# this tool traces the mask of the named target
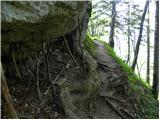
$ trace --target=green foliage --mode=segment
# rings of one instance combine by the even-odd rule
[[[99,3],[98,5],[99,1],[97,4],[94,2],[93,1],[92,10],[92,11],[88,26],[88,30],[89,30],[91,36],[96,36],[94,35],[102,36],[105,34],[102,34],[106,32],[105,27],[106,27],[108,26],[109,28],[109,24],[111,20],[111,19],[109,15],[110,11],[109,13],[108,6],[107,8],[105,3],[105,8],[100,7]],[[99,2],[102,3],[102,1]],[[107,3],[109,3],[108,1]]]
[[[141,95],[142,100],[141,101],[141,117],[139,118],[148,119],[158,119],[159,117],[159,101],[155,100],[151,94],[152,93],[150,91],[147,92],[150,92],[150,93],[146,93]]]
[[[143,80],[141,79],[143,78],[138,77],[128,65],[124,63],[124,61],[116,55],[116,54],[113,50],[109,45],[102,41],[101,41],[104,45],[107,51],[116,61],[121,67],[122,69],[128,76],[129,83],[130,83],[132,87],[136,94],[138,94],[140,97],[140,106],[142,107],[138,109],[142,112],[140,112],[139,118],[144,118],[142,119],[146,118],[149,119],[154,118],[154,119],[159,117],[159,115],[158,117],[159,113],[158,109],[159,107],[158,105],[158,101],[153,98],[151,91],[151,87]]]
[[[89,34],[87,34],[85,40],[83,44],[84,47],[94,58],[96,53],[94,44],[93,39]]]

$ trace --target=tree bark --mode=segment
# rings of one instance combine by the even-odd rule
[[[7,111],[11,118],[16,119],[18,118],[15,110],[11,96],[9,92],[9,91],[6,79],[4,75],[3,69],[1,64],[1,81],[2,87],[1,85],[2,89],[1,87],[2,93],[2,98],[3,96],[6,104],[7,110]]]
[[[137,61],[139,52],[139,49],[141,41],[143,29],[143,25],[145,18],[146,13],[148,8],[149,2],[149,0],[147,0],[145,4],[144,10],[141,21],[140,25],[139,36],[137,41],[136,48],[134,52],[134,57],[133,62],[131,67],[134,71]]]
[[[130,0],[128,3],[128,53],[127,62],[130,67]]]
[[[156,100],[158,98],[159,88],[159,1],[156,1],[156,9],[155,24],[155,30],[154,45],[154,62],[153,77],[153,81],[152,92]]]
[[[150,21],[149,16],[150,18],[149,13],[149,5],[148,7],[148,14],[147,27],[147,67],[146,80],[149,85],[150,83]]]
[[[110,27],[110,32],[109,39],[109,43],[112,48],[114,48],[114,34],[115,24],[116,10],[116,1],[114,0],[112,2],[112,17],[113,15]]]

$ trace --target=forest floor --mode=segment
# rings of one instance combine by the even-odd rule
[[[18,79],[15,77],[10,78],[12,77],[7,76],[8,83],[9,89],[17,114],[18,118],[23,119],[31,119],[42,118],[46,119],[57,118],[62,118],[63,114],[58,102],[60,101],[58,98],[57,88],[55,85],[55,89],[53,93],[51,83],[49,79],[50,77],[54,80],[63,68],[66,63],[66,59],[67,61],[69,57],[69,54],[63,50],[63,46],[55,48],[51,43],[51,48],[49,53],[48,56],[48,61],[50,72],[51,73],[49,76],[47,69],[46,64],[43,60],[43,57],[39,56],[38,59],[43,62],[38,66],[39,75],[36,75],[36,69],[32,69],[36,65],[36,61],[30,57],[26,64],[22,65],[24,68],[23,72],[22,79]],[[3,102],[3,96],[2,99],[2,118],[10,118],[10,117],[7,113],[6,107],[4,103]],[[41,101],[38,97],[36,76],[40,77],[39,78],[39,87],[41,95]],[[64,73],[61,73],[61,77],[64,76]]]
[[[98,95],[96,99],[96,112],[92,113],[91,118],[135,118],[137,111],[137,103],[135,99],[136,98],[130,89],[127,76],[122,70],[119,65],[107,52],[103,44],[97,41],[94,41],[96,52],[95,61],[96,59],[98,67],[97,70],[99,75],[102,82]],[[19,118],[64,118],[64,112],[62,106],[60,105],[60,101],[58,96],[59,92],[55,90],[55,93],[53,93],[50,84],[49,80],[49,76],[47,73],[47,78],[44,72],[44,67],[41,63],[39,70],[39,75],[40,89],[42,97],[41,102],[38,98],[37,91],[36,78],[32,75],[30,70],[29,75],[24,76],[22,80],[15,80],[11,83],[9,85],[10,92],[13,99],[13,102],[17,112]],[[85,78],[82,78],[80,73],[77,67],[70,57],[66,50],[63,50],[64,46],[60,48],[52,50],[49,56],[49,63],[51,72],[51,76],[54,80],[57,76],[65,65],[67,64],[68,68],[62,73],[59,79],[66,80],[73,80],[78,79],[76,80],[81,81]],[[8,117],[5,111],[5,107],[2,105],[2,118],[8,118]],[[3,98],[2,101],[3,104]]]

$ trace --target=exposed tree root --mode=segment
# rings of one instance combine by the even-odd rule
[[[81,32],[80,28],[79,17],[78,18],[78,23],[79,37],[79,44],[81,52],[83,63],[83,70],[86,76],[88,76],[85,68],[86,68],[85,65],[84,56],[83,47],[82,49],[81,38],[80,40],[81,36]]]
[[[122,118],[125,118],[124,115],[122,114],[122,112],[126,115],[129,116],[129,118],[131,118],[134,119],[135,117],[126,110],[124,108],[119,108],[114,106],[108,99],[105,99],[106,101]],[[123,102],[121,100],[117,99],[116,100]],[[115,99],[114,97],[113,99]],[[122,112],[119,111],[122,111]],[[128,117],[127,118],[128,118]]]
[[[97,65],[105,67],[111,69],[116,69],[111,67],[110,67],[107,65],[97,62]]]
[[[111,68],[98,64],[97,63],[98,67],[99,67],[105,70],[111,71],[112,72],[117,73],[117,71],[115,70],[112,69],[114,68]]]
[[[115,81],[123,78],[123,75],[121,75],[116,78],[111,80],[111,82],[115,82]]]
[[[52,82],[52,79],[50,79],[51,83],[51,87],[50,85],[48,88],[44,93],[44,95],[46,95],[52,86],[53,89],[54,87],[54,85],[57,80],[58,80],[61,75],[65,70],[68,66],[68,62],[61,70],[60,72]],[[48,67],[48,69],[49,69],[49,68]]]
[[[131,118],[134,119],[135,117],[126,110],[123,108],[119,109],[121,110]]]
[[[39,100],[42,101],[42,98],[39,86],[39,61],[37,55],[37,53],[35,53],[36,65],[36,82],[38,95]]]
[[[106,98],[105,99],[105,100],[110,99],[114,100],[121,103],[124,103],[124,101],[112,96],[108,96],[98,95]]]
[[[76,60],[71,52],[70,48],[69,47],[66,39],[65,36],[63,36],[65,43],[71,57],[76,64],[79,68],[81,73],[82,73],[85,78],[87,78],[86,74],[82,71],[80,66]]]
[[[48,50],[47,51],[45,59],[46,59],[45,61],[47,66],[48,77],[49,77],[49,80],[51,84],[51,87],[52,87],[52,91],[54,93],[55,90],[54,90],[54,85],[52,81],[51,72],[50,72],[49,61],[48,61],[48,55],[49,55],[49,46],[48,46]],[[49,89],[48,90],[49,91]],[[49,44],[48,44],[49,45]],[[45,93],[46,93],[46,92]]]
[[[106,99],[105,98],[106,103],[108,103],[119,116],[124,119],[124,118],[123,114],[118,110],[120,109],[116,107],[110,102]]]
[[[16,111],[14,107],[12,99],[10,94],[9,91],[6,79],[4,75],[3,69],[1,64],[1,77],[2,91],[2,97],[4,97],[6,103],[7,109],[9,111],[7,111],[11,118],[16,119],[18,119]]]
[[[47,67],[46,62],[47,53],[45,52],[49,52],[45,50],[45,43],[42,44],[43,57],[44,70],[44,78],[42,79],[46,79],[47,77],[47,70],[46,65]]]
[[[12,47],[12,56],[13,62],[15,66],[16,70],[17,73],[19,78],[21,79],[22,78],[19,71],[18,67],[16,62],[14,52]]]

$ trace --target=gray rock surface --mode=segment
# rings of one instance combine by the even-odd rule
[[[27,49],[26,48],[31,52],[40,51],[42,48],[42,44],[46,43],[48,41],[53,41],[54,39],[69,33],[75,29],[78,25],[78,17],[80,23],[84,17],[86,12],[88,8],[88,2],[84,1],[2,1],[1,4],[1,20],[2,24],[1,29],[1,34],[2,52],[2,56],[9,56],[11,55],[11,51],[9,50],[11,46],[23,46],[23,48],[24,56],[27,57],[29,52],[25,50]],[[12,48],[16,55],[17,51],[17,48]]]
[[[2,9],[1,8],[2,36],[2,42],[5,41],[28,41],[29,37],[33,36],[35,38],[30,38],[31,42],[33,39],[37,41],[41,40],[42,39],[38,39],[42,33],[43,35],[46,39],[59,37],[65,34],[70,32],[76,28],[78,24],[78,16],[80,21],[82,19],[85,12],[86,6],[86,2],[70,1],[26,1],[28,2],[22,1],[4,1],[1,3]],[[25,40],[24,37],[28,37]]]

